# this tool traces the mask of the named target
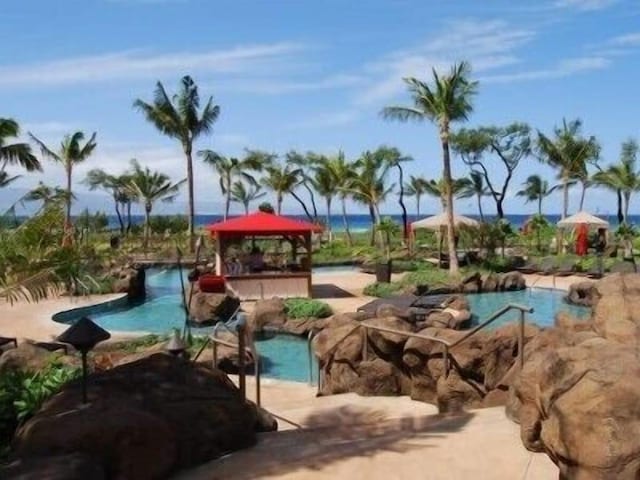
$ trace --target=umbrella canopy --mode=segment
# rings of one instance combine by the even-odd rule
[[[601,228],[609,228],[609,224],[608,222],[585,211],[581,211],[564,219],[559,221],[557,224],[558,227],[567,227],[571,228],[581,224],[584,224],[590,227]]]
[[[436,215],[419,220],[411,224],[412,229],[429,229],[436,230],[447,226],[447,217],[445,212],[440,214]],[[471,218],[460,215],[454,215],[454,225],[457,226],[461,225],[474,226],[478,226],[479,222]]]

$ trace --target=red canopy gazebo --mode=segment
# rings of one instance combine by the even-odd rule
[[[245,300],[275,297],[311,297],[311,269],[312,261],[311,234],[323,231],[322,227],[306,222],[292,219],[282,216],[259,211],[251,214],[234,218],[207,226],[206,229],[211,232],[216,244],[216,273],[225,277],[227,288],[237,295],[240,299]],[[284,239],[291,243],[290,262],[275,264],[264,259],[262,268],[248,262],[242,262],[240,257],[249,254],[241,246],[248,237],[254,241],[258,238],[264,239],[273,238]],[[232,259],[228,257],[229,247],[241,245],[240,250]],[[305,256],[298,261],[298,247],[305,249]],[[254,252],[250,255],[254,257],[262,254]]]

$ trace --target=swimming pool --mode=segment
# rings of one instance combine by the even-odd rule
[[[52,318],[56,321],[70,324],[82,316],[88,315],[103,328],[113,331],[143,332],[159,334],[168,334],[175,328],[183,328],[185,315],[180,292],[180,272],[176,269],[147,269],[147,296],[144,301],[130,302],[125,298],[90,307],[58,313]],[[533,288],[521,291],[479,294],[467,296],[475,319],[480,322],[507,303],[516,303],[533,307],[535,311],[527,316],[527,321],[532,321],[541,326],[551,326],[556,312],[565,311],[577,317],[584,318],[590,314],[590,309],[569,305],[564,302],[564,291]],[[256,347],[261,357],[263,375],[267,377],[297,381],[307,381],[309,373],[307,345],[306,339],[284,334],[256,338]],[[517,312],[511,312],[495,322],[491,327],[495,328],[517,318]],[[193,334],[208,334],[213,327],[193,328]],[[315,365],[313,371],[318,371]],[[185,271],[184,279],[187,284]]]

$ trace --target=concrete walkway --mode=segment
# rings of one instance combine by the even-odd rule
[[[547,456],[526,451],[519,438],[519,427],[506,418],[502,407],[472,411],[460,417],[440,417],[435,406],[411,400],[407,397],[361,397],[353,393],[316,398],[315,389],[303,384],[268,381],[262,387],[262,405],[270,411],[295,425],[279,420],[281,431],[260,435],[257,446],[227,456],[176,476],[180,480],[319,479],[379,480],[402,479],[456,480],[511,480],[529,479],[534,480],[557,479],[558,470]],[[247,384],[249,397],[253,395],[254,383]]]

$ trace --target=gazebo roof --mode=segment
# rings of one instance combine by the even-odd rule
[[[322,231],[322,227],[311,223],[292,219],[279,215],[259,211],[254,213],[211,224],[205,228],[212,233],[235,235],[252,235],[261,236],[280,235],[309,233]]]
[[[412,229],[421,229],[419,228],[438,230],[438,229],[447,225],[446,213],[439,214],[416,221],[411,224]],[[454,226],[464,225],[473,226],[479,225],[479,222],[471,218],[460,215],[454,215]]]
[[[584,211],[581,211],[577,213],[564,219],[559,221],[557,224],[560,227],[573,227],[580,224],[584,224],[593,227],[604,228],[608,228],[610,224],[606,221],[589,213]]]

